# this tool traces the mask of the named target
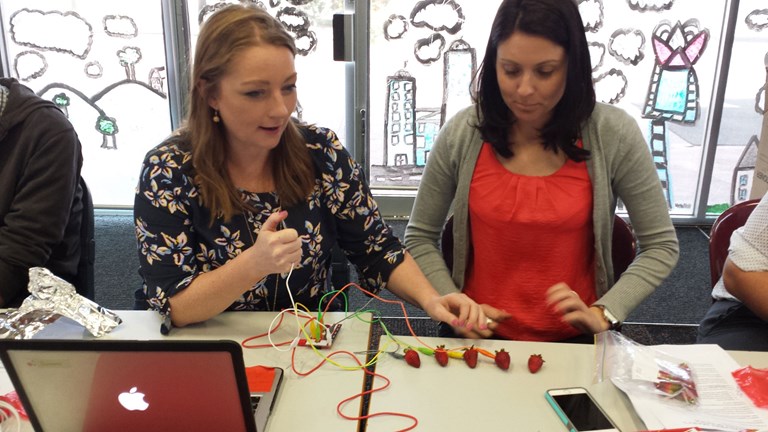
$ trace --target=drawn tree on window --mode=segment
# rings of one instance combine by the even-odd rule
[[[141,50],[137,47],[124,47],[123,49],[117,51],[117,55],[121,66],[123,66],[125,69],[127,79],[132,80],[136,80],[135,66],[142,58]]]
[[[119,132],[116,121],[114,118],[104,115],[100,115],[97,119],[96,125],[96,130],[102,134],[103,138],[101,148],[110,149],[117,149],[116,140],[115,135]],[[112,140],[108,139],[109,136]]]
[[[52,101],[65,115],[65,116],[69,117],[68,112],[68,107],[70,104],[70,98],[64,93],[59,93],[54,96]]]

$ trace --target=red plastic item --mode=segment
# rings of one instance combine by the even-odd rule
[[[272,387],[275,374],[275,369],[270,367],[260,366],[253,366],[245,368],[249,391],[260,393],[269,392]]]
[[[768,369],[759,369],[748,366],[732,372],[732,375],[742,390],[753,402],[758,408],[768,408]]]
[[[28,417],[23,407],[16,391],[12,391],[4,395],[0,395],[0,400],[4,401],[12,405],[18,413],[22,420],[28,420]]]

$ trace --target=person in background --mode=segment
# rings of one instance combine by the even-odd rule
[[[82,218],[82,190],[79,181],[83,161],[79,139],[73,127],[64,114],[51,102],[38,97],[33,91],[12,78],[0,78],[0,307],[18,307],[28,294],[29,268],[34,267],[45,267],[57,276],[71,283],[75,282],[80,255],[80,229]]]
[[[215,12],[202,27],[197,42],[191,80],[190,109],[184,127],[146,154],[135,199],[134,214],[143,287],[136,292],[137,307],[159,310],[166,318],[161,331],[207,320],[226,310],[275,311],[292,307],[294,302],[316,310],[323,296],[331,290],[330,271],[333,245],[337,242],[362,276],[361,284],[375,292],[385,287],[401,298],[422,308],[434,319],[464,328],[485,327],[486,319],[478,305],[463,294],[438,295],[382,218],[359,167],[329,128],[301,124],[291,116],[297,106],[297,75],[294,65],[295,47],[291,36],[274,17],[256,6],[232,5]]]
[[[699,325],[697,343],[718,344],[724,349],[731,350],[768,351],[768,193],[762,197],[744,225],[733,232],[730,240],[729,253],[724,266],[722,275],[712,291],[713,303]]]
[[[442,128],[431,150],[405,234],[405,244],[434,287],[443,294],[463,292],[482,305],[486,315],[493,320],[488,329],[459,332],[464,336],[543,341],[592,341],[592,334],[616,327],[662,282],[676,264],[680,249],[649,149],[635,120],[617,107],[596,103],[589,51],[577,5],[572,0],[506,0],[501,3],[491,29],[483,63],[476,77],[475,104],[454,115]],[[615,283],[611,255],[614,214],[619,198],[628,212],[640,247],[634,261]],[[453,210],[453,268],[450,274],[437,245],[449,211]]]

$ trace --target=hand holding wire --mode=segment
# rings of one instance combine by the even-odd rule
[[[277,230],[289,214],[284,210],[271,214],[263,224],[253,247],[253,260],[259,267],[267,269],[266,273],[286,273],[293,269],[294,264],[301,262],[302,250],[302,240],[295,229],[289,228]]]

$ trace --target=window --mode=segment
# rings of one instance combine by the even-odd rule
[[[764,57],[768,46],[768,13],[762,0],[710,0],[704,8],[698,0],[578,0],[593,62],[593,75],[599,101],[620,106],[636,118],[654,156],[672,216],[678,221],[700,221],[749,196],[766,100]],[[471,80],[483,57],[489,29],[500,0],[374,0],[355,2],[336,0],[263,0],[256,2],[278,17],[295,36],[300,53],[296,58],[300,106],[296,113],[303,120],[333,129],[364,166],[385,215],[406,215],[438,131],[448,118],[471,103]],[[44,97],[56,102],[74,124],[83,142],[84,172],[98,207],[131,207],[140,164],[145,153],[180,125],[188,59],[202,21],[225,2],[168,0],[4,0],[0,6],[3,41],[3,75],[16,77]],[[332,16],[355,8],[355,63],[333,62]],[[684,57],[664,54],[681,48]],[[57,32],[39,32],[39,28],[52,28]]]
[[[84,160],[83,175],[88,183],[95,202],[102,206],[132,206],[141,162],[147,150],[162,141],[172,130],[169,105],[167,72],[161,4],[156,0],[110,1],[56,1],[4,0],[0,6],[9,73],[44,98],[54,101],[68,117],[75,127],[82,143]]]
[[[759,134],[760,115],[748,114],[756,98],[764,104],[765,96],[756,95],[764,83],[762,60],[768,41],[765,22],[768,12],[758,6],[759,0],[742,1],[739,7],[733,59],[723,58],[729,47],[721,48],[721,42],[735,31],[728,24],[734,2],[723,0],[707,2],[706,9],[696,0],[617,1],[599,0],[578,0],[592,57],[594,83],[599,101],[619,106],[636,118],[653,154],[671,213],[676,220],[702,219],[697,202],[732,203],[739,193],[733,180],[736,168],[748,170],[748,157],[738,166],[737,161],[752,135]],[[371,56],[369,165],[372,185],[380,190],[396,189],[402,197],[412,197],[432,142],[440,126],[457,110],[470,104],[470,82],[483,57],[489,29],[499,1],[471,2],[466,0],[374,1],[371,10],[370,36],[371,52],[387,54]],[[376,100],[382,94],[377,90],[396,77],[408,76],[413,86],[413,110],[421,128],[420,115],[428,110],[439,113],[432,130],[422,132],[419,128],[414,146],[402,148],[413,155],[412,164],[395,167],[386,157],[381,121],[386,115],[387,104]],[[716,98],[722,84],[719,73],[722,66],[729,67],[729,89],[720,130],[721,141],[709,139],[715,119],[711,117],[723,103]],[[700,174],[711,171],[712,187],[704,189]],[[714,169],[710,161],[716,149],[718,157]],[[726,143],[722,141],[724,134],[734,138]],[[736,103],[740,109],[728,111]]]
[[[179,8],[181,2],[149,0],[100,1],[90,0],[4,0],[0,6],[6,53],[3,75],[15,77],[41,96],[57,103],[74,125],[82,142],[84,160],[83,175],[90,188],[97,207],[132,207],[141,162],[146,152],[170,134],[179,124],[172,121],[171,111],[182,112],[180,104],[169,99],[169,82],[179,83],[172,91],[184,92],[188,84],[179,76],[168,77],[168,71],[185,72],[188,59],[167,56],[169,39],[176,38],[181,45],[189,44],[191,53],[199,28],[199,21],[225,2],[188,2],[191,42],[185,39],[181,26],[169,28],[164,19],[171,15],[169,4]],[[295,35],[299,54],[296,59],[300,108],[296,114],[311,123],[331,128],[346,142],[345,87],[344,64],[333,62],[331,21],[334,13],[342,11],[341,0],[283,1],[272,0],[261,3]],[[39,31],[44,28],[57,31]]]

